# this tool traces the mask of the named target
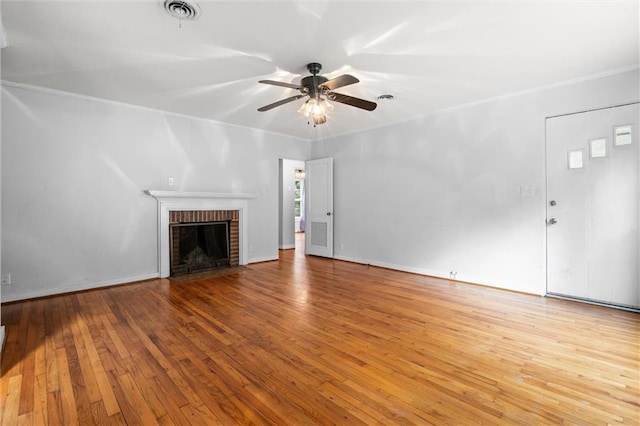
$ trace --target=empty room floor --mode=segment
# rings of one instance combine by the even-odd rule
[[[322,258],[305,257],[300,249],[280,252],[280,261],[255,264],[221,273],[171,281],[162,279],[2,305],[2,320],[7,332],[2,364],[0,408],[4,425],[139,424],[510,424],[640,424],[640,314],[505,291]]]

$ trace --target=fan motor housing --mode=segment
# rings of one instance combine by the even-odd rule
[[[322,69],[322,65],[319,63],[314,62],[312,63],[307,64],[307,68],[310,73],[314,75],[318,74],[321,70]]]
[[[301,79],[301,83],[300,85],[304,88],[308,90],[308,94],[313,98],[318,98],[322,91],[317,87],[329,80],[323,76],[311,75],[313,76],[308,76]]]

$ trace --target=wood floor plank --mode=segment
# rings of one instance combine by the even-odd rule
[[[157,416],[153,411],[153,406],[149,405],[146,398],[143,395],[147,396],[135,382],[129,374],[125,374],[117,377],[117,382],[122,391],[121,395],[126,398],[140,420],[140,424],[149,425],[156,423],[156,418],[160,417],[167,412],[162,408],[161,414]]]
[[[61,416],[64,424],[74,425],[79,423],[79,415],[78,408],[76,404],[76,398],[78,396],[74,394],[74,385],[71,380],[69,364],[65,348],[56,349],[56,358],[58,362],[59,380],[60,385],[59,398],[61,409]]]
[[[7,385],[6,392],[2,396],[5,401],[2,418],[2,425],[6,425],[8,426],[17,424],[18,421],[19,411],[20,394],[22,382],[22,378],[19,374],[11,377],[7,381]]]
[[[33,397],[33,422],[36,424],[46,425],[48,421],[47,410],[47,370],[46,347],[46,342],[43,306],[44,308],[44,300],[36,301],[37,310],[38,314],[33,323],[35,329],[34,356],[34,374]]]
[[[100,317],[101,321],[107,332],[111,342],[111,346],[115,348],[118,354],[122,358],[130,357],[130,353],[126,346],[116,331],[112,324],[109,320],[107,315],[101,315]]]
[[[282,251],[280,261],[256,264],[228,273],[172,281],[161,279],[2,305],[2,322],[7,332],[1,367],[0,404],[2,424],[152,424],[171,425],[178,424],[554,424],[640,424],[640,314],[515,293],[334,260],[300,255],[298,250]]]
[[[62,403],[62,398],[59,390],[47,392],[47,423],[50,425],[58,425],[65,424],[64,421]]]
[[[102,400],[100,400],[91,404],[92,422],[95,425],[106,425],[110,424],[110,418],[107,413]]]
[[[215,417],[208,408],[207,406],[203,405],[195,408],[190,405],[184,405],[181,409],[185,418],[188,423],[186,424],[199,425],[211,425],[224,424],[221,420]]]
[[[82,377],[82,382],[84,383],[85,391],[88,397],[89,402],[92,403],[101,399],[101,395],[95,375],[96,371],[93,366],[89,351],[88,351],[80,329],[81,316],[77,316],[73,321],[70,321],[70,325],[74,342],[74,346],[79,369],[79,373]]]
[[[78,329],[88,356],[92,372],[93,372],[100,399],[103,401],[106,412],[108,416],[115,415],[120,411],[117,402],[110,385],[108,377],[103,367],[92,337],[90,333],[87,325],[80,315],[77,325]],[[97,402],[97,400],[93,400],[92,403]]]
[[[32,416],[34,424],[44,425],[48,424],[47,392],[46,379],[47,381],[46,371],[43,366],[43,372],[37,372],[35,375],[34,387],[33,408]]]
[[[126,421],[127,424],[135,424],[144,425],[143,417],[147,418],[151,425],[156,424],[155,420],[150,420],[153,416],[150,412],[149,407],[145,404],[141,407],[136,406],[136,402],[139,398],[137,391],[133,385],[132,381],[128,379],[127,374],[125,374],[118,376],[116,372],[112,371],[109,374],[111,383],[123,417]],[[129,393],[133,391],[133,395]]]
[[[56,351],[54,339],[49,335],[45,335],[44,342],[46,369],[46,388],[47,392],[54,392],[59,390],[59,379],[58,364],[56,356]]]
[[[20,401],[20,415],[32,413],[34,409],[34,387],[36,375],[36,355],[40,353],[37,350],[37,343],[41,337],[40,329],[41,321],[38,321],[38,302],[35,302],[29,311],[29,315],[25,315],[26,320],[26,331],[25,354],[34,354],[34,356],[26,356],[22,358],[22,381]]]

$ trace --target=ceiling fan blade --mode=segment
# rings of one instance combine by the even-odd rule
[[[263,112],[267,111],[271,109],[282,105],[293,101],[305,96],[307,96],[303,94],[299,94],[301,95],[296,95],[267,105],[262,107],[258,109],[258,111]]]
[[[332,90],[349,85],[354,84],[359,82],[358,79],[348,74],[344,74],[333,79],[329,80],[319,86],[324,87],[330,90]]]
[[[304,87],[294,84],[292,84],[284,82],[269,80],[260,80],[259,83],[268,84],[278,86],[295,89],[300,90],[304,89],[302,88]]]
[[[330,100],[370,111],[376,110],[377,105],[376,103],[346,95],[332,92],[329,97]]]

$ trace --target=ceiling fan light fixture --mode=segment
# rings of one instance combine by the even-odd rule
[[[312,116],[312,120],[314,124],[314,128],[317,125],[326,123],[327,119],[327,116],[324,114],[314,115]]]
[[[341,75],[337,77],[330,79],[326,77],[317,75],[321,68],[320,63],[311,63],[306,66],[313,75],[302,78],[299,84],[288,83],[284,82],[269,80],[260,80],[259,83],[268,84],[297,90],[301,93],[264,106],[258,109],[259,112],[264,112],[304,97],[308,96],[309,98],[300,108],[298,112],[309,118],[308,123],[314,122],[314,127],[318,124],[324,124],[327,120],[327,112],[334,108],[328,101],[329,100],[362,109],[368,111],[376,110],[377,104],[366,100],[343,94],[334,92],[335,89],[358,83],[358,79],[348,74]]]
[[[316,98],[310,98],[302,104],[303,105],[299,108],[298,112],[302,114],[306,117],[309,117],[312,113],[314,109],[318,107]]]
[[[327,112],[333,109],[333,105],[330,104],[327,100],[323,98],[319,99],[311,98],[305,102],[298,111],[306,117],[310,117],[314,124],[315,125],[322,124],[327,121]]]
[[[320,101],[320,105],[325,112],[326,112],[330,111],[334,109],[333,105],[329,103],[327,99],[323,99]]]

